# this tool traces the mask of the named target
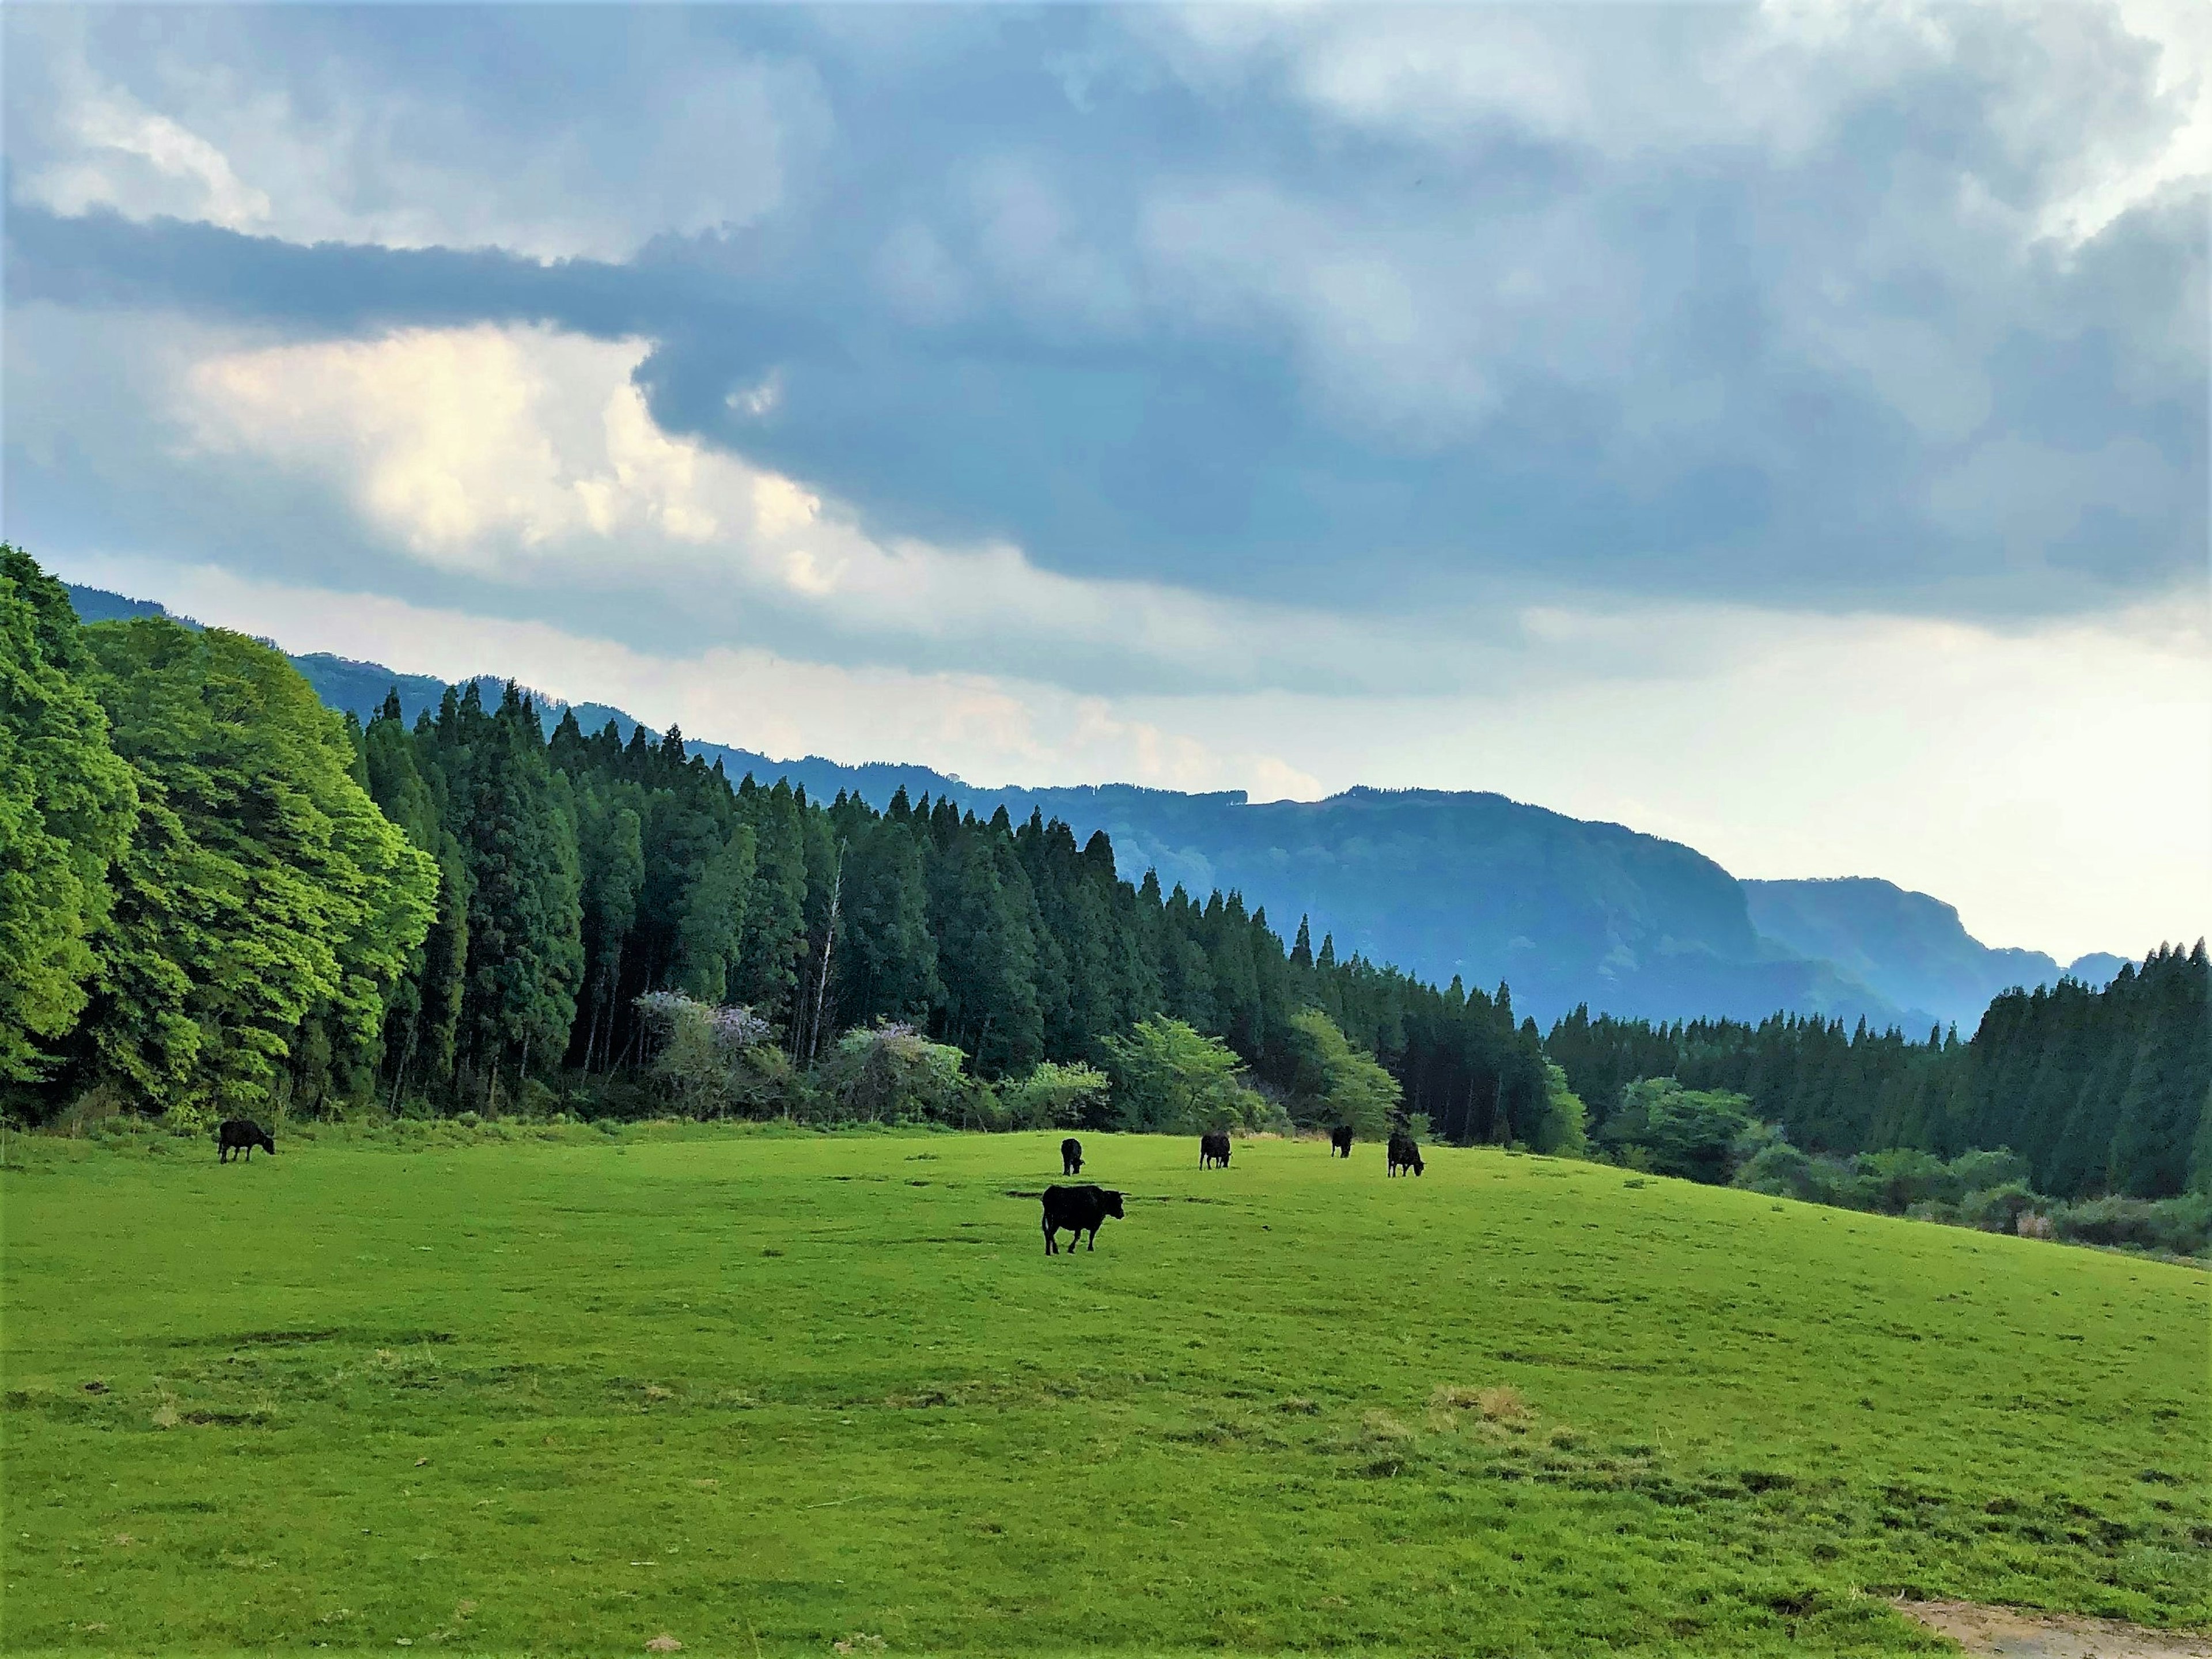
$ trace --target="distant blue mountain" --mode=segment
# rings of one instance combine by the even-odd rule
[[[2063,975],[2101,988],[2126,961],[2106,952],[2082,957],[2065,969],[2043,951],[1986,946],[1967,933],[1954,906],[1875,878],[1845,878],[1742,882],[1752,919],[1759,932],[1792,951],[1826,958],[1847,975],[1909,1010],[1927,1011],[1970,1035],[1992,997],[2009,988],[2053,984]]]
[[[2094,988],[2100,989],[2108,985],[2123,967],[2132,965],[2130,959],[2107,952],[2091,952],[2077,958],[2065,969],[2065,976],[2077,981]]]
[[[817,799],[848,791],[880,806],[902,787],[911,799],[950,797],[967,810],[1064,818],[1079,836],[1106,830],[1125,876],[1157,868],[1164,885],[1239,890],[1287,936],[1309,915],[1316,939],[1443,982],[1456,976],[1487,989],[1508,983],[1516,1009],[1544,1023],[1583,1002],[1597,1012],[1668,1019],[1722,1015],[1755,1019],[1778,1010],[1923,1030],[1941,1021],[1970,1029],[1996,990],[2057,978],[2057,964],[2039,952],[1990,951],[1968,937],[1952,907],[1881,881],[1741,882],[1695,849],[1615,824],[1585,822],[1489,793],[1355,788],[1322,801],[1252,803],[1242,791],[1192,794],[1121,784],[1045,788],[981,786],[921,766],[776,758],[686,735],[688,748],[733,778],[787,779]],[[396,689],[406,719],[438,706],[445,683],[322,653],[291,659],[326,704],[368,721]],[[87,620],[163,613],[159,606],[75,586],[70,595]],[[625,741],[638,721],[607,704],[579,703],[573,712],[588,732],[612,721]],[[2082,958],[2076,976],[2109,979],[2120,958]],[[538,699],[549,732],[568,704]],[[505,682],[485,675],[478,682],[495,698]]]

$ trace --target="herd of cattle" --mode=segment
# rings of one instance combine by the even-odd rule
[[[1097,1232],[1103,1219],[1123,1218],[1123,1195],[1120,1191],[1087,1185],[1048,1187],[1042,1194],[1042,1228],[1048,1254],[1058,1254],[1057,1234],[1063,1230],[1071,1232],[1070,1253],[1087,1234],[1087,1248],[1095,1251]],[[257,1146],[273,1156],[276,1149],[270,1133],[250,1120],[234,1119],[223,1121],[217,1131],[218,1163],[249,1159]],[[1419,1176],[1425,1170],[1416,1140],[1402,1131],[1394,1131],[1388,1140],[1386,1175],[1395,1177],[1403,1171]],[[1200,1137],[1200,1169],[1227,1169],[1232,1146],[1225,1132],[1207,1132]],[[1081,1140],[1070,1136],[1061,1142],[1064,1176],[1080,1175],[1084,1163]],[[1352,1129],[1340,1126],[1331,1131],[1332,1155],[1348,1159],[1354,1139]]]
[[[1078,1186],[1050,1186],[1043,1192],[1042,1225],[1048,1255],[1058,1254],[1057,1234],[1063,1230],[1071,1232],[1070,1253],[1087,1236],[1086,1248],[1095,1251],[1096,1236],[1103,1219],[1124,1217],[1122,1193],[1087,1184]],[[1401,1130],[1392,1131],[1387,1146],[1386,1175],[1394,1177],[1403,1172],[1418,1176],[1425,1171],[1417,1141]],[[1224,1132],[1207,1132],[1200,1137],[1200,1169],[1226,1169],[1231,1162],[1231,1140]],[[1064,1176],[1079,1175],[1084,1164],[1081,1140],[1070,1136],[1060,1143]],[[1332,1156],[1349,1158],[1354,1139],[1351,1128],[1340,1126],[1331,1131]]]

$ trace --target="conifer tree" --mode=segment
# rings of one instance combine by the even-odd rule
[[[574,824],[566,811],[567,782],[550,770],[535,714],[510,683],[497,713],[485,720],[470,756],[471,797],[464,844],[471,882],[465,1032],[488,1100],[493,1098],[497,1075],[512,1062],[526,1079],[534,1064],[557,1062],[567,1048],[583,972],[580,887]]]

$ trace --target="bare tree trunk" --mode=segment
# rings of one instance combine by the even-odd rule
[[[419,994],[410,1018],[408,1037],[396,1075],[389,1111],[392,1116],[397,1115],[404,1079],[415,1047],[422,1009],[422,998]]]
[[[808,1050],[808,1063],[818,1058],[835,935],[840,915],[842,891],[842,864],[845,844],[840,842],[833,870],[833,887],[815,999],[811,1036]]]

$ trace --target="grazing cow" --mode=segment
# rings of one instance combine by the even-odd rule
[[[223,1121],[218,1130],[219,1163],[230,1161],[232,1153],[238,1152],[248,1162],[256,1146],[273,1156],[275,1148],[272,1137],[257,1124],[248,1120],[234,1119]]]
[[[1425,1166],[1417,1144],[1411,1136],[1400,1130],[1391,1134],[1388,1148],[1388,1176],[1395,1176],[1403,1170],[1410,1170],[1413,1175],[1419,1176],[1425,1172]]]
[[[1079,1175],[1081,1171],[1083,1160],[1082,1147],[1079,1139],[1071,1137],[1063,1139],[1060,1148],[1063,1160],[1063,1174],[1068,1176]]]
[[[1097,1233],[1104,1218],[1124,1216],[1122,1193],[1091,1185],[1064,1187],[1054,1185],[1043,1192],[1042,1225],[1048,1255],[1060,1253],[1056,1242],[1057,1231],[1066,1229],[1073,1235],[1067,1252],[1073,1254],[1074,1243],[1087,1232],[1090,1249],[1094,1251]]]
[[[1334,1156],[1349,1159],[1353,1142],[1353,1132],[1349,1126],[1339,1126],[1332,1129],[1330,1137]]]
[[[1201,1135],[1201,1168],[1228,1168],[1231,1152],[1230,1139],[1225,1132],[1209,1132]]]

